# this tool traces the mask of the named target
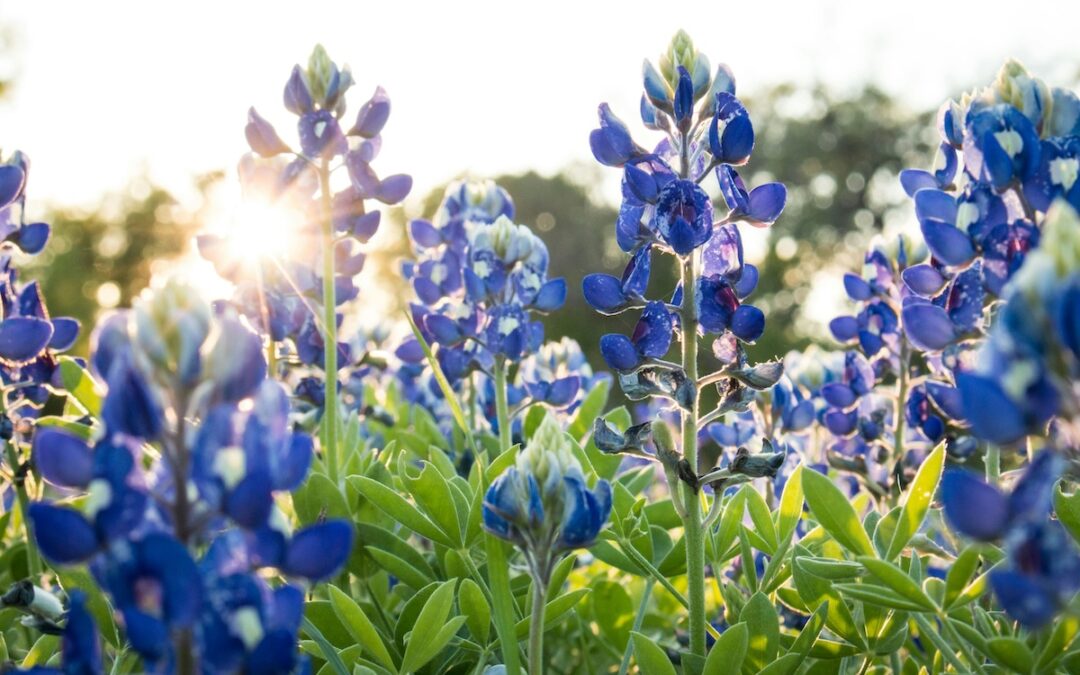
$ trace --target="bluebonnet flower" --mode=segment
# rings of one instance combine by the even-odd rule
[[[1058,200],[1047,216],[1041,246],[1031,253],[1005,292],[1005,301],[974,366],[957,375],[963,410],[976,435],[994,443],[1012,443],[1029,434],[1043,433],[1050,419],[1061,412],[1066,414],[1065,423],[1075,423],[1077,394],[1074,383],[1080,375],[1080,343],[1077,339],[1077,312],[1080,283],[1080,218],[1066,202]]]
[[[947,471],[942,478],[941,496],[947,521],[958,533],[983,541],[1003,541],[1007,554],[1007,563],[990,571],[990,583],[998,600],[1009,615],[1029,628],[1038,628],[1049,623],[1080,588],[1080,553],[1059,521],[1050,519],[1051,494],[1065,464],[1053,450],[1044,450],[1030,464],[1007,495],[970,472],[957,469]]]
[[[439,366],[453,388],[470,387],[493,432],[499,430],[495,406],[495,370],[518,363],[517,376],[508,379],[507,398],[512,409],[511,424],[518,424],[518,413],[536,402],[560,409],[571,409],[579,396],[585,362],[576,346],[560,357],[560,346],[544,347],[543,327],[536,315],[556,311],[565,302],[566,288],[564,279],[548,279],[549,254],[546,245],[526,226],[513,223],[514,208],[509,193],[491,181],[461,181],[449,185],[433,220],[413,220],[409,229],[415,257],[402,266],[420,302],[411,304],[411,315],[424,340],[432,346]],[[411,337],[400,346],[396,355],[415,366],[402,372],[409,382],[410,399],[427,407],[439,420],[448,421],[442,392],[423,370],[423,353]],[[574,360],[561,368],[556,362],[564,358]]]
[[[1010,61],[1002,67],[993,85],[944,104],[939,114],[938,125],[943,141],[934,171],[907,170],[900,175],[904,188],[913,198],[926,242],[934,258],[929,264],[946,280],[975,261],[982,260],[983,284],[991,295],[1000,296],[1007,280],[1019,269],[1027,252],[1037,245],[1043,216],[1055,199],[1063,198],[1078,207],[1080,188],[1076,187],[1080,102],[1074,93],[1049,86],[1029,74],[1018,62]],[[932,291],[915,287],[923,283],[934,286],[933,273],[921,269],[912,275],[913,290],[924,295]]]
[[[312,367],[323,371],[316,374],[327,382],[321,400],[332,442],[336,433],[339,402],[339,370],[362,360],[338,334],[344,315],[338,308],[360,296],[356,280],[366,261],[364,246],[377,231],[382,216],[377,204],[394,205],[404,200],[412,189],[412,177],[402,174],[380,177],[372,167],[382,146],[381,133],[388,120],[391,104],[387,94],[380,86],[358,110],[354,121],[346,120],[346,92],[354,85],[350,70],[333,62],[321,46],[315,48],[306,67],[295,66],[284,88],[284,107],[297,118],[297,147],[286,142],[264,117],[251,108],[244,132],[253,153],[240,162],[240,177],[248,201],[272,205],[291,214],[296,223],[290,246],[275,257],[251,260],[227,244],[228,236],[204,235],[199,238],[200,253],[214,263],[216,271],[237,286],[231,304],[266,336],[272,356],[280,347],[286,359],[272,359],[276,377],[279,363],[301,365],[299,379],[308,394]],[[347,186],[331,185],[330,174],[341,167],[349,178]],[[330,453],[331,473],[336,474],[336,453]]]
[[[74,344],[79,334],[79,322],[71,318],[50,316],[37,281],[22,285],[18,283],[18,272],[13,266],[13,256],[16,251],[28,255],[40,253],[48,241],[51,229],[47,223],[26,221],[26,190],[30,166],[29,159],[20,152],[14,152],[0,167],[0,310],[0,383],[5,399],[4,409],[14,416],[33,417],[49,397],[49,385],[59,385],[58,356]]]
[[[515,465],[507,469],[492,483],[484,497],[483,512],[484,527],[488,532],[515,544],[523,551],[534,575],[544,583],[549,577],[553,566],[565,551],[591,546],[607,521],[611,508],[611,488],[606,480],[600,479],[591,490],[580,464],[572,453],[570,440],[553,416],[548,413],[518,456]]]
[[[275,568],[286,576],[315,581],[327,578],[343,565],[351,550],[352,525],[331,520],[292,532],[272,500],[275,492],[294,489],[305,479],[314,450],[311,438],[290,428],[288,396],[279,383],[267,381],[261,341],[242,319],[229,312],[214,313],[192,288],[171,280],[161,288],[141,295],[135,309],[107,316],[93,335],[92,367],[108,386],[102,406],[102,423],[89,441],[60,429],[40,427],[33,438],[33,459],[42,477],[52,486],[86,494],[77,508],[44,501],[32,504],[29,512],[40,552],[56,566],[86,562],[123,620],[127,640],[150,667],[171,670],[180,659],[206,658],[207,669],[220,658],[232,670],[241,664],[279,662],[286,673],[294,666],[297,601],[274,610],[279,593],[299,595],[300,590],[265,592],[242,601],[252,612],[238,612],[240,600],[231,590],[264,588],[254,574],[258,568]],[[220,565],[200,561],[197,554],[208,543],[210,558],[222,531],[230,537],[231,555],[240,557],[224,578]],[[263,648],[263,642],[279,622],[288,635]],[[228,634],[218,631],[223,623],[235,638],[231,655],[219,651]]]

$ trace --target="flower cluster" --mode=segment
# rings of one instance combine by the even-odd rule
[[[602,479],[590,490],[580,464],[573,454],[569,436],[563,431],[553,415],[548,412],[523,450],[518,454],[515,465],[505,470],[489,487],[483,501],[483,523],[487,531],[518,546],[524,554],[535,577],[546,582],[555,563],[565,551],[591,546],[608,519],[612,506],[612,492],[608,482]]]
[[[491,182],[475,184],[461,183],[450,185],[435,221],[415,220],[410,224],[410,236],[420,259],[406,264],[406,276],[411,279],[421,304],[412,304],[412,315],[425,340],[438,346],[437,359],[452,384],[460,381],[477,369],[490,372],[496,359],[516,362],[539,349],[543,341],[543,326],[530,315],[534,312],[546,313],[562,307],[567,292],[564,279],[547,279],[549,259],[546,245],[526,226],[513,223],[513,203],[503,190]]]
[[[350,68],[337,66],[320,45],[314,49],[306,68],[295,66],[284,88],[284,107],[297,118],[298,148],[290,147],[253,107],[249,112],[245,133],[253,154],[243,157],[238,170],[247,202],[267,204],[296,220],[288,247],[272,259],[256,259],[230,245],[228,236],[208,234],[198,237],[200,252],[215,265],[217,272],[237,285],[233,303],[273,344],[287,339],[300,364],[320,366],[330,363],[326,348],[328,332],[335,346],[331,370],[360,356],[353,354],[346,341],[337,341],[336,333],[343,316],[336,308],[360,295],[356,280],[366,262],[363,247],[378,230],[382,214],[369,203],[398,204],[411,192],[412,178],[402,173],[380,178],[371,166],[383,145],[381,134],[390,114],[390,99],[381,87],[361,106],[346,131],[346,93],[354,84]],[[348,175],[347,186],[332,186],[330,176],[340,166]]]
[[[53,565],[87,564],[122,618],[128,641],[149,667],[170,670],[197,662],[213,672],[292,672],[299,664],[295,643],[303,606],[303,591],[292,583],[271,588],[259,570],[271,567],[287,577],[311,581],[326,579],[340,568],[351,551],[352,525],[334,520],[292,532],[274,500],[275,493],[297,489],[306,476],[314,451],[311,437],[290,429],[288,396],[280,385],[267,379],[261,341],[242,319],[228,312],[215,314],[192,287],[173,281],[142,295],[132,310],[117,312],[102,320],[94,334],[91,367],[108,389],[100,403],[100,422],[80,433],[42,426],[33,436],[33,462],[40,475],[61,494],[85,494],[77,506],[50,501],[35,502],[29,509],[38,548]]]
[[[8,416],[33,417],[50,396],[50,385],[60,385],[58,354],[70,348],[78,338],[80,327],[76,319],[50,316],[39,283],[18,284],[18,271],[13,267],[13,255],[17,252],[31,256],[41,252],[49,239],[51,227],[43,222],[26,222],[26,188],[30,166],[29,160],[23,153],[15,152],[0,167],[0,311],[0,385],[3,391],[2,412]]]
[[[1044,434],[1051,418],[1058,416],[1075,444],[1077,424],[1080,420],[1080,393],[1076,384],[1080,375],[1080,218],[1072,207],[1061,201],[1052,207],[1044,225],[1040,247],[1032,252],[1005,292],[1005,297],[987,341],[978,353],[974,367],[958,375],[959,397],[963,411],[975,434],[993,443],[1014,443],[1029,434]]]
[[[757,269],[744,261],[738,221],[760,226],[772,223],[783,209],[787,192],[780,183],[766,184],[748,192],[735,167],[748,162],[755,138],[748,113],[735,96],[735,83],[727,66],[720,66],[712,77],[707,58],[695,50],[685,34],[679,34],[658,70],[646,61],[641,116],[647,128],[664,132],[665,137],[649,152],[633,141],[627,128],[605,104],[600,107],[600,126],[589,137],[594,155],[603,164],[623,169],[623,201],[616,227],[617,241],[632,256],[621,278],[603,274],[588,275],[583,282],[584,298],[598,311],[609,316],[631,310],[642,311],[632,335],[610,334],[601,339],[601,350],[608,365],[619,373],[624,393],[637,400],[655,394],[671,397],[686,408],[696,396],[693,383],[686,382],[686,373],[663,361],[683,314],[695,323],[694,331],[717,335],[713,350],[728,369],[739,370],[746,365],[740,342],[754,342],[764,331],[764,313],[743,302],[757,284]],[[646,299],[653,251],[670,254],[696,271],[690,288],[675,288],[670,301]],[[728,210],[725,215],[714,214],[714,205],[700,183],[714,172]]]
[[[1080,589],[1080,552],[1060,522],[1050,518],[1051,494],[1062,472],[1064,461],[1052,450],[1045,450],[1034,459],[1007,495],[970,472],[958,469],[946,472],[942,481],[941,494],[945,515],[952,528],[964,535],[980,541],[1002,541],[1007,551],[1007,563],[994,568],[989,577],[997,599],[1008,614],[1028,627],[1037,628],[1047,624]]]

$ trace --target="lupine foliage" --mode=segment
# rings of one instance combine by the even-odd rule
[[[649,141],[603,104],[588,143],[597,162],[622,172],[622,204],[613,228],[626,262],[622,275],[585,275],[581,295],[603,317],[627,313],[637,321],[630,335],[613,326],[598,345],[610,375],[594,370],[572,339],[546,339],[543,320],[576,291],[549,274],[549,250],[539,235],[516,221],[512,195],[491,181],[456,181],[431,215],[407,225],[410,252],[400,267],[412,295],[399,327],[352,335],[339,331],[371,290],[359,282],[363,250],[381,218],[366,202],[398,203],[412,186],[406,175],[379,178],[372,169],[391,104],[381,88],[343,125],[351,73],[318,48],[285,84],[284,107],[297,118],[298,150],[252,109],[244,132],[253,152],[239,164],[246,193],[296,214],[297,246],[258,259],[242,256],[221,237],[202,236],[200,250],[237,289],[232,299],[211,303],[180,278],[159,283],[97,322],[86,359],[62,355],[78,340],[79,322],[50,315],[37,283],[18,283],[15,265],[46,247],[50,226],[25,220],[29,160],[15,152],[0,166],[1,294],[0,369],[4,489],[0,657],[21,672],[468,673],[668,673],[1073,672],[1080,668],[1080,492],[1080,99],[1008,62],[991,85],[944,105],[936,121],[941,142],[933,168],[901,173],[920,236],[881,236],[872,243],[861,270],[842,279],[850,308],[828,324],[835,343],[754,364],[747,348],[777,326],[751,301],[759,270],[745,258],[740,227],[767,227],[782,217],[788,190],[777,181],[749,185],[740,174],[767,128],[756,128],[728,67],[716,66],[680,31],[656,63],[644,62],[640,113]],[[615,383],[635,407],[605,408]],[[708,347],[719,368],[700,373],[699,348]]]

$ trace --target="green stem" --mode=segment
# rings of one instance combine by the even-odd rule
[[[654,584],[653,580],[648,580],[645,584],[643,595],[635,618],[632,630],[635,632],[639,632],[643,623]],[[626,675],[629,667],[633,651],[633,641],[628,639],[627,645],[622,658],[618,675]]]
[[[499,438],[500,453],[510,448],[512,438],[507,396],[507,383],[506,360],[499,356],[494,367],[495,383],[496,409]]]
[[[335,278],[336,274],[334,228],[333,224],[329,164],[325,159],[319,168],[322,215],[323,289],[323,308],[325,392],[324,414],[322,424],[326,431],[322,434],[326,444],[326,459],[329,478],[337,485],[339,480],[339,463],[337,439],[338,395],[337,331]]]
[[[544,672],[543,665],[543,641],[544,631],[547,583],[547,579],[541,579],[539,574],[533,579],[533,593],[529,634],[529,647],[528,656],[529,664],[528,675],[540,675]]]
[[[705,540],[700,501],[695,490],[684,483],[682,490],[685,510],[684,523],[684,535],[686,548],[689,613],[690,652],[703,657],[706,652],[705,565]],[[681,273],[683,300],[681,310],[682,364],[686,375],[691,382],[697,382],[697,332],[698,320],[695,300],[697,276],[693,255],[682,262]],[[695,473],[699,472],[698,461],[697,430],[699,401],[696,392],[690,410],[682,412],[682,434],[683,456]]]
[[[17,499],[26,540],[26,551],[28,571],[35,583],[40,583],[39,578],[42,572],[42,565],[38,554],[31,521],[29,515],[30,500],[25,485],[25,477],[19,475],[20,467],[20,461],[13,442],[9,440],[4,440],[5,452],[8,464],[13,474],[13,482],[16,488]]]
[[[628,542],[620,540],[619,544],[622,551],[630,557],[634,562],[651,576],[655,581],[659,583],[685,608],[689,609],[689,603],[685,596],[675,588],[667,578],[639,552]]]
[[[493,610],[497,634],[507,675],[520,675],[520,665],[516,632],[516,622],[506,550],[502,541],[489,533],[485,533],[488,577],[493,601]],[[507,402],[505,360],[498,359],[494,368],[497,418],[500,452],[510,448],[509,416]],[[478,453],[481,489],[486,491],[488,484],[485,456]]]
[[[985,456],[985,461],[986,479],[990,484],[995,485],[999,482],[1000,476],[1000,447],[995,444],[988,444]]]
[[[910,348],[906,339],[901,339],[900,370],[898,375],[897,396],[894,415],[895,415],[894,444],[889,470],[894,471],[903,458],[906,417],[905,405],[909,387],[909,370]],[[895,488],[889,490],[888,498],[891,506],[895,506],[900,494],[900,487],[898,483]]]

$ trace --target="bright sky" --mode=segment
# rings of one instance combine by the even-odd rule
[[[422,192],[464,170],[479,175],[534,168],[546,172],[590,158],[586,136],[595,123],[596,104],[607,99],[625,119],[636,117],[641,59],[656,58],[676,29],[684,26],[713,61],[730,63],[744,91],[784,81],[852,88],[867,80],[909,99],[913,107],[929,107],[965,88],[988,81],[1004,57],[1016,56],[1049,81],[1074,76],[1080,66],[1075,45],[1080,4],[1048,1],[957,3],[916,0],[885,3],[862,0],[815,2],[612,2],[472,3],[353,2],[190,0],[184,2],[39,0],[0,4],[0,25],[15,30],[17,81],[11,96],[0,104],[0,147],[25,149],[35,162],[31,196],[63,204],[91,204],[103,191],[120,189],[144,169],[173,190],[184,190],[192,174],[232,166],[245,147],[242,129],[249,104],[283,127],[290,120],[281,107],[281,90],[293,63],[305,60],[314,43],[321,41],[337,61],[350,63],[358,83],[351,110],[379,83],[388,90],[394,105],[377,168],[383,173],[412,172]]]

